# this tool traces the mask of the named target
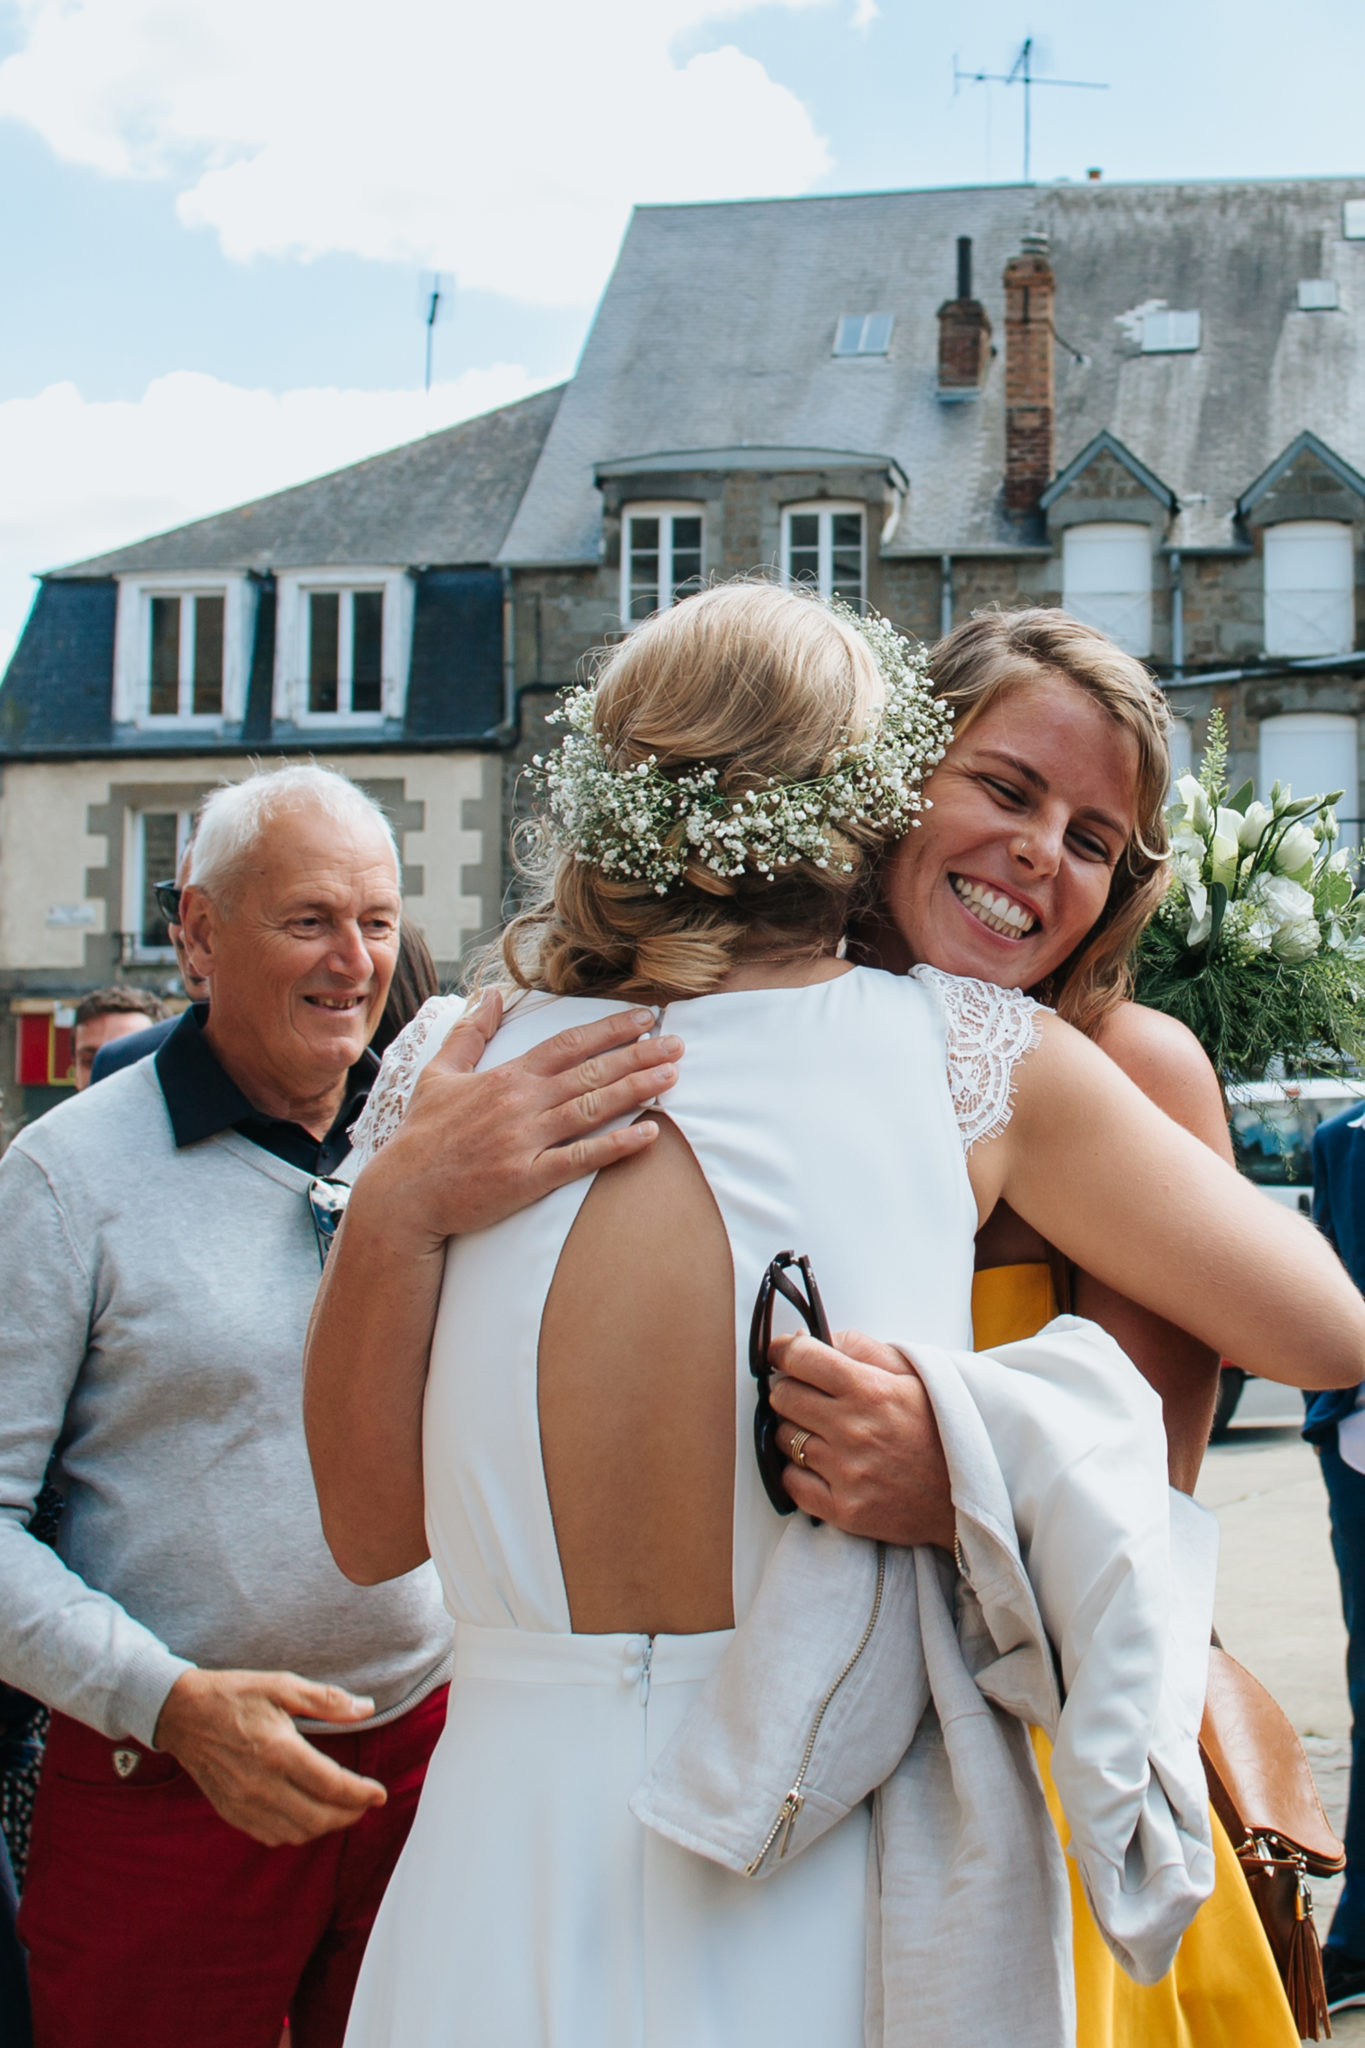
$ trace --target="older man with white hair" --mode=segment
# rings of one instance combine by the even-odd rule
[[[376,1069],[366,1045],[382,1012],[397,953],[400,901],[396,847],[382,811],[345,778],[310,765],[259,775],[210,797],[200,819],[181,913],[188,958],[212,989],[156,1051],[20,1133],[0,1166],[0,1675],[54,1708],[19,1927],[30,1954],[36,2048],[274,2048],[287,2012],[296,2048],[337,2048],[369,1925],[409,1824],[441,1716],[451,1634],[430,1565],[382,1587],[357,1588],[340,1575],[324,1543],[301,1427],[301,1352],[312,1301],[349,1172],[347,1135]],[[655,1045],[632,1012],[570,1035],[510,1071],[473,1071],[497,1017],[494,1002],[455,1035],[441,1082],[467,1103],[450,1159],[452,1229],[471,1229],[636,1146],[629,1130],[589,1135],[654,1094]],[[27,1533],[34,1502],[52,1457],[66,1509],[55,1553]],[[518,1157],[506,1157],[507,1121],[521,1132]]]

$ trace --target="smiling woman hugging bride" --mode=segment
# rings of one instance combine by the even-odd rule
[[[1275,1379],[1351,1385],[1365,1373],[1365,1310],[1324,1244],[1159,1113],[1086,1039],[1022,995],[920,968],[900,978],[840,958],[841,934],[870,889],[874,855],[906,831],[942,743],[920,674],[887,632],[869,634],[801,594],[750,585],[716,588],[644,625],[610,655],[573,713],[577,753],[549,790],[542,894],[506,934],[507,1017],[482,1062],[492,1070],[565,1029],[647,1004],[638,1025],[686,1040],[652,1141],[612,1173],[561,1188],[490,1229],[434,1247],[429,1194],[440,1047],[461,1006],[431,1006],[390,1053],[368,1129],[389,1138],[365,1164],[325,1280],[307,1360],[306,1414],[325,1527],[342,1569],[371,1582],[409,1571],[432,1547],[457,1629],[450,1716],[365,1964],[348,2037],[353,2047],[662,2048],[855,2048],[863,2041],[868,1811],[861,1805],[761,1887],[642,1829],[627,1804],[751,1608],[784,1524],[763,1492],[751,1451],[747,1315],[768,1260],[791,1243],[812,1255],[832,1315],[904,1342],[970,1348],[973,1235],[1001,1199],[1088,1273]]]

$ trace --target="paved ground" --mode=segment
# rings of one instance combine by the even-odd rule
[[[1223,1644],[1267,1685],[1303,1735],[1330,1819],[1341,1828],[1347,1790],[1349,1714],[1343,1672],[1345,1640],[1329,1543],[1325,1497],[1312,1452],[1297,1435],[1303,1407],[1294,1392],[1255,1382],[1245,1392],[1228,1442],[1210,1447],[1197,1497],[1217,1513],[1222,1528],[1217,1623]],[[1334,2022],[1334,2040],[1365,2048],[1365,2010],[1344,2012]],[[1320,1880],[1313,1887],[1319,1933],[1325,1934],[1339,1886]]]

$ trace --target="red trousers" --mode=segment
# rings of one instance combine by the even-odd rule
[[[60,1714],[53,1715],[37,1797],[19,1931],[29,1953],[35,2048],[276,2048],[287,2013],[294,2048],[341,2048],[354,1985],[374,1915],[412,1821],[430,1755],[445,1719],[445,1687],[394,1722],[369,1731],[308,1738],[345,1768],[385,1783],[389,1802],[351,1827],[300,1846],[266,1848],[223,1821],[174,1758],[129,1741],[115,1742]]]

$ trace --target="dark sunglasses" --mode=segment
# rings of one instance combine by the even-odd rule
[[[749,1354],[750,1369],[759,1386],[754,1420],[755,1451],[761,1479],[769,1501],[780,1515],[793,1513],[795,1505],[781,1482],[787,1461],[777,1441],[778,1418],[771,1404],[772,1367],[768,1355],[773,1333],[773,1313],[779,1296],[797,1311],[811,1335],[828,1346],[832,1340],[820,1292],[808,1257],[784,1250],[771,1261],[760,1284],[750,1329]]]
[[[315,1177],[306,1191],[319,1254],[320,1266],[324,1264],[341,1222],[351,1193],[351,1183],[336,1178]]]
[[[174,879],[156,882],[153,886],[153,893],[158,909],[167,924],[178,924],[180,920],[180,907],[181,891]]]

